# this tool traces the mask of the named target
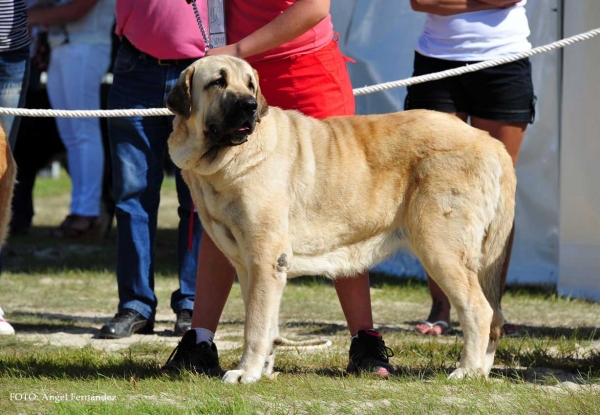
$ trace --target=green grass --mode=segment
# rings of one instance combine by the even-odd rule
[[[375,324],[396,354],[390,359],[398,374],[387,381],[345,375],[349,336],[332,284],[320,278],[308,277],[290,281],[284,294],[281,313],[281,333],[288,338],[326,337],[334,342],[331,348],[310,352],[288,350],[278,352],[275,369],[279,374],[274,380],[264,379],[253,385],[225,385],[217,379],[187,373],[173,377],[163,376],[159,371],[178,341],[171,333],[174,316],[168,305],[171,292],[177,289],[175,240],[176,202],[173,179],[165,179],[157,240],[156,293],[159,301],[155,336],[134,336],[126,342],[96,339],[99,328],[117,309],[117,287],[114,272],[116,244],[114,233],[106,240],[77,240],[57,241],[46,236],[49,228],[60,222],[68,204],[69,180],[64,174],[59,180],[41,179],[37,182],[35,227],[29,235],[12,238],[4,254],[4,271],[0,278],[0,303],[17,332],[16,336],[0,336],[0,414],[104,414],[356,414],[360,413],[411,414],[435,413],[450,414],[594,414],[600,407],[600,304],[565,298],[546,288],[511,287],[502,302],[506,316],[518,325],[520,338],[502,338],[490,380],[447,381],[447,376],[454,368],[462,347],[462,334],[453,314],[453,334],[436,338],[415,335],[413,325],[426,315],[430,302],[426,285],[422,281],[372,275],[372,296]],[[221,366],[226,369],[235,368],[241,355],[244,313],[240,290],[235,284],[217,333]]]

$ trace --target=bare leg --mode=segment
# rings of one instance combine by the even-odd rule
[[[517,162],[521,146],[525,133],[527,127],[527,123],[509,123],[491,120],[483,119],[475,117],[471,117],[471,125],[476,128],[486,131],[493,137],[501,141],[505,145],[508,152],[512,159],[515,166]]]
[[[527,123],[507,123],[496,121],[483,119],[475,117],[471,117],[471,125],[482,130],[489,132],[491,136],[501,141],[505,146],[513,161],[513,165],[516,166],[521,146],[525,133],[527,127]],[[509,240],[508,254],[503,269],[501,284],[501,293],[504,293],[505,286],[510,262],[514,236],[514,225]]]
[[[197,274],[196,291],[192,322],[192,328],[204,328],[216,333],[219,320],[225,305],[235,278],[235,269],[216,246],[209,236],[205,233],[202,238]],[[351,335],[355,335],[360,330],[373,329],[373,322],[370,296],[369,273],[365,272],[354,277],[337,279],[334,283]]]
[[[202,238],[199,256],[196,285],[195,299],[192,320],[191,328],[204,328],[216,333],[219,320],[227,300],[236,275],[235,269],[217,247],[208,235],[204,232]]]
[[[442,321],[449,323],[451,306],[448,298],[438,284],[427,274],[427,280],[432,301],[432,306],[427,320],[431,323]],[[446,328],[440,325],[431,326],[427,324],[418,323],[415,328],[420,334],[440,335],[445,332]]]
[[[334,280],[334,284],[351,335],[355,335],[361,330],[373,329],[373,324],[370,294],[369,273],[366,271],[356,276],[341,278]]]

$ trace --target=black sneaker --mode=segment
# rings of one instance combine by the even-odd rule
[[[153,334],[154,320],[146,318],[137,311],[130,309],[125,309],[116,314],[115,317],[101,328],[99,336],[101,338],[115,339],[128,337],[135,333],[146,334]]]
[[[191,329],[192,317],[192,310],[186,309],[182,309],[176,313],[177,317],[174,327],[174,333],[178,336],[182,336],[186,332]]]
[[[394,355],[393,351],[388,347],[386,347],[381,335],[377,332],[373,330],[362,330],[358,332],[357,337],[352,339],[349,354],[349,364],[347,368],[347,372],[352,373],[367,373],[386,378],[393,372],[393,368],[389,363],[389,357]]]
[[[171,373],[178,374],[185,370],[211,376],[222,375],[222,370],[219,365],[219,361],[217,348],[214,341],[210,346],[208,342],[203,342],[196,344],[196,330],[189,330],[183,336],[177,347],[173,350],[165,365],[160,369],[165,373]]]

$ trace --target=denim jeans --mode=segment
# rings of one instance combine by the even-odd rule
[[[158,208],[160,200],[160,189],[164,174],[164,159],[167,141],[172,129],[172,117],[143,117],[109,118],[109,133],[113,171],[113,188],[116,205],[117,235],[117,276],[119,295],[119,311],[132,308],[147,318],[154,317],[157,301],[154,291],[155,247]],[[164,108],[167,95],[176,82],[185,65],[174,65],[162,66],[142,53],[133,50],[129,47],[121,46],[117,54],[113,70],[114,76],[113,83],[108,99],[108,109]],[[176,186],[179,204],[178,251],[178,269],[180,288],[171,295],[171,308],[176,312],[183,309],[193,309],[198,255],[202,229],[198,216],[194,213],[192,249],[188,251],[188,240],[192,200],[188,189],[181,176],[181,172],[176,170]]]
[[[51,53],[51,58],[47,73],[47,93],[53,109],[88,110],[100,109],[100,88],[103,75],[107,72],[110,61],[110,45],[73,42],[54,48]],[[92,217],[100,216],[104,163],[104,152],[100,120],[96,118],[66,118],[58,117],[55,122],[67,152],[68,164],[72,185],[70,214]]]
[[[25,99],[29,77],[30,63],[29,46],[24,47],[13,51],[0,52],[0,107],[7,108],[22,108],[25,103]],[[4,128],[10,146],[14,153],[14,150],[20,122],[20,117],[5,115],[1,115],[0,119]],[[3,263],[2,257],[0,253],[0,272],[2,271]]]
[[[16,108],[20,108],[24,106],[30,67],[29,46],[27,46],[16,50],[5,52],[0,52],[0,107]],[[20,121],[20,117],[2,115],[0,118],[4,127],[11,148],[14,149],[16,139]]]

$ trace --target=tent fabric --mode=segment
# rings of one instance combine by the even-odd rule
[[[600,129],[600,71],[600,39],[596,38],[570,46],[564,50],[563,71],[561,140],[560,197],[560,265],[559,294],[600,301],[600,165],[597,160],[600,153],[599,133]],[[598,27],[600,20],[600,9],[598,0],[581,0],[577,2],[565,2],[564,17],[565,36],[572,36]]]
[[[533,79],[536,94],[538,99],[535,123],[528,128],[517,167],[518,180],[515,241],[508,279],[508,283],[531,284],[556,284],[558,280],[558,260],[559,158],[560,51],[553,51],[532,57]],[[344,54],[357,62],[348,66],[354,88],[403,79],[411,76],[415,43],[423,25],[425,15],[411,10],[409,1],[365,0],[332,0],[331,11],[335,30],[339,33],[339,44]],[[559,0],[530,0],[526,6],[532,32],[529,39],[534,47],[550,43],[561,38]],[[406,91],[404,87],[357,97],[357,113],[362,114],[395,112],[402,110]],[[404,253],[399,253],[377,266],[374,270],[398,276],[425,277],[424,271],[414,256]]]

